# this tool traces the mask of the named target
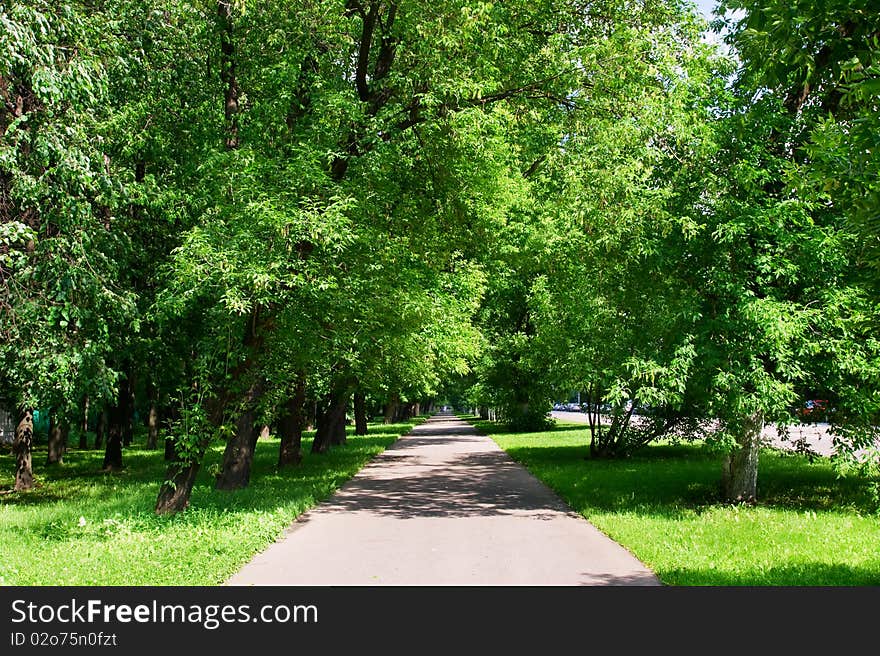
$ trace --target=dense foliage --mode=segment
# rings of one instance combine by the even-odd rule
[[[550,400],[571,389],[582,390],[590,408],[593,457],[624,456],[661,435],[705,436],[725,453],[724,494],[729,499],[754,499],[758,438],[765,422],[791,423],[804,397],[830,398],[842,456],[874,444],[880,400],[878,325],[878,18],[867,2],[798,3],[728,0],[728,56],[701,38],[706,25],[688,2],[332,0],[288,2],[241,0],[36,0],[0,4],[0,400],[20,417],[17,489],[31,485],[32,410],[50,413],[49,462],[61,462],[70,431],[105,448],[104,469],[120,469],[137,420],[148,422],[151,448],[164,435],[168,467],[155,510],[168,513],[185,508],[204,455],[215,438],[227,444],[215,481],[220,490],[247,487],[257,438],[265,425],[280,435],[279,467],[299,463],[303,428],[317,428],[311,451],[321,454],[344,441],[347,412],[365,432],[367,414],[403,419],[451,394],[521,429],[546,424]]]

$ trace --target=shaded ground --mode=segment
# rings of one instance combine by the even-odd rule
[[[284,539],[268,548],[227,582],[233,585],[658,585],[658,579],[628,552],[567,507],[552,491],[516,463],[489,438],[478,434],[471,426],[449,414],[436,416],[384,451],[327,501],[299,518]]]

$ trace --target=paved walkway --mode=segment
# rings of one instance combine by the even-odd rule
[[[297,519],[285,537],[257,556],[227,582],[232,585],[659,585],[657,578],[632,555],[570,509],[554,493],[513,460],[489,438],[478,434],[470,425],[449,414],[436,415],[390,446],[326,501]]]

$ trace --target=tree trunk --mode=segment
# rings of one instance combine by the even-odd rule
[[[122,451],[125,427],[128,414],[126,409],[130,398],[128,383],[127,379],[119,382],[117,404],[111,407],[108,414],[108,429],[103,467],[104,471],[117,471],[123,468]]]
[[[168,461],[172,461],[176,459],[176,450],[173,439],[169,437],[165,437],[164,456],[164,460]]]
[[[238,121],[240,92],[236,72],[236,50],[234,41],[233,4],[230,0],[218,0],[217,9],[221,32],[221,65],[220,78],[225,85],[224,96],[224,111],[226,135],[225,144],[228,150],[238,149],[239,143],[239,136]]]
[[[123,432],[121,423],[117,420],[111,420],[108,429],[104,459],[102,467],[104,471],[117,471],[123,468],[122,451]]]
[[[311,453],[316,454],[322,454],[327,452],[330,447],[330,439],[332,428],[331,410],[332,406],[332,402],[329,398],[325,398],[325,402],[319,406],[316,418],[315,426],[316,432],[311,449]]]
[[[361,392],[354,393],[355,435],[367,435],[368,431],[368,423],[367,419],[365,394]]]
[[[153,450],[157,449],[158,441],[158,430],[159,422],[157,405],[155,401],[152,401],[150,407],[148,418],[148,432],[147,449]]]
[[[79,445],[79,450],[84,450],[88,448],[88,434],[89,400],[89,396],[87,395],[83,398],[82,409],[82,421],[80,426]]]
[[[341,445],[346,443],[347,439],[346,427],[347,423],[346,418],[346,411],[348,407],[350,399],[350,394],[345,393],[339,398],[334,410],[334,414],[331,432],[331,444],[335,446]]]
[[[396,392],[390,398],[385,408],[384,419],[384,424],[393,424],[398,411],[399,396]]]
[[[217,478],[215,486],[217,490],[232,490],[245,488],[249,483],[251,466],[259,434],[259,429],[256,423],[256,414],[254,409],[248,409],[243,412],[237,420],[234,434],[228,440],[225,448],[222,469]]]
[[[287,402],[283,416],[279,419],[278,428],[280,439],[278,467],[283,467],[291,465],[298,465],[302,459],[302,452],[301,445],[304,420],[305,400],[305,379],[302,375],[298,377],[293,396]]]
[[[176,461],[169,465],[166,475],[166,479],[160,488],[155,508],[155,514],[161,514],[174,513],[184,510],[188,505],[194,483],[200,467],[201,457],[195,462],[189,463]]]
[[[348,401],[348,394],[342,390],[335,390],[326,396],[317,418],[316,435],[312,445],[311,453],[326,453],[331,445],[344,443],[345,419],[345,412]]]
[[[16,458],[16,470],[14,491],[21,491],[30,489],[34,483],[32,467],[33,425],[33,417],[31,409],[27,409],[22,412],[16,430],[13,445],[13,452]]]
[[[163,422],[169,436],[165,438],[164,453],[164,460],[171,462],[177,459],[175,442],[173,437],[174,427],[179,418],[180,413],[179,406],[173,404],[166,408],[166,412],[163,413]]]
[[[122,426],[123,445],[127,447],[130,446],[133,440],[134,428],[135,388],[134,377],[132,373],[124,380],[124,390],[125,394],[124,403],[120,402],[120,407]]]
[[[235,432],[228,440],[225,448],[222,469],[217,478],[215,487],[219,490],[233,490],[247,487],[250,477],[252,461],[262,425],[258,425],[255,405],[262,392],[262,386],[256,381],[246,393],[244,408],[236,421]]]
[[[51,412],[50,417],[48,440],[47,465],[63,464],[64,448],[64,434],[60,423],[55,412]]]
[[[305,430],[314,430],[317,424],[318,408],[318,401],[313,399],[308,405],[309,410],[307,420],[305,427]]]
[[[398,403],[395,417],[394,418],[394,423],[399,423],[408,420],[412,415],[412,403]]]
[[[478,412],[479,410],[479,415],[480,419],[484,420],[488,420],[489,418],[489,414],[488,407],[484,406],[480,406]]]
[[[759,412],[745,421],[737,438],[738,446],[730,453],[725,456],[722,469],[722,496],[724,501],[735,503],[753,503],[756,499],[758,462],[761,434],[764,426],[763,413]]]
[[[107,429],[108,418],[106,408],[101,410],[99,415],[96,427],[96,435],[94,445],[94,449],[96,450],[100,449],[103,445]]]

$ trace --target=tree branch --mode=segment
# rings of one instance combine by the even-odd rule
[[[369,60],[369,56],[378,13],[376,2],[371,2],[369,9],[363,17],[363,22],[361,38],[358,51],[358,61],[355,74],[355,84],[360,100],[367,103],[370,99],[370,94],[367,79]]]

